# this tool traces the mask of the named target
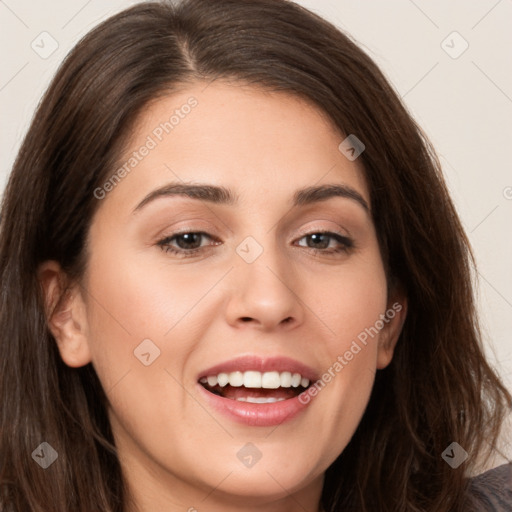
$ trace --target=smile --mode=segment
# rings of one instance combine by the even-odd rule
[[[254,426],[268,426],[280,424],[294,417],[307,406],[302,404],[298,398],[300,394],[307,390],[316,379],[315,371],[288,358],[279,358],[265,359],[250,357],[245,357],[224,363],[204,372],[198,379],[201,394],[210,405],[236,422]]]
[[[199,382],[210,392],[228,399],[253,403],[273,403],[295,397],[308,388],[310,384],[309,378],[304,377],[299,373],[293,373],[288,371],[280,372],[274,371],[262,373],[257,371],[236,371],[228,373],[222,373],[201,378]]]

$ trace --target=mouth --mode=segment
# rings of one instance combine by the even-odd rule
[[[295,398],[310,387],[311,381],[297,372],[283,371],[285,372],[272,371],[263,373],[258,371],[234,371],[229,373],[224,372],[200,378],[199,382],[208,392],[226,399],[258,404],[265,404],[278,402]]]
[[[202,372],[197,379],[199,394],[204,400],[206,404],[230,419],[249,426],[269,426],[281,424],[297,416],[309,406],[312,398],[301,394],[308,390],[318,379],[317,374],[313,369],[292,359],[283,357],[265,358],[249,356],[244,356],[218,365]]]

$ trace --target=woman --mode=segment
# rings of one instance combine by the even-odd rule
[[[112,17],[88,34],[67,57],[40,105],[15,164],[3,201],[0,250],[2,266],[1,459],[2,509],[21,511],[296,511],[459,511],[509,506],[510,491],[488,482],[508,478],[509,464],[471,481],[493,451],[512,398],[483,356],[471,286],[472,261],[468,242],[447,192],[434,152],[374,63],[335,27],[291,2],[271,0],[189,0],[174,6],[166,2],[141,4]]]

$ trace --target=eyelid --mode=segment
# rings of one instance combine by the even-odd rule
[[[193,257],[200,253],[203,253],[208,250],[217,245],[221,245],[220,241],[206,232],[195,230],[184,230],[186,231],[177,232],[170,234],[170,235],[160,239],[156,244],[163,252],[175,255],[176,258],[181,259],[185,259]],[[207,238],[213,242],[204,246],[190,249],[184,249],[171,245],[171,241],[177,237],[184,234],[188,234],[192,233],[200,235],[205,238]]]
[[[159,243],[165,240],[169,240],[182,235],[191,233],[203,235],[213,241],[219,242],[219,238],[206,231],[199,229],[194,229],[184,228],[173,232],[166,236],[159,237]],[[327,229],[325,228],[312,228],[299,234],[294,237],[294,240],[300,239],[314,234],[327,234],[336,235],[342,238],[348,239],[352,239],[349,233],[344,233],[336,231],[331,229]]]
[[[325,226],[313,225],[305,229],[300,228],[299,233],[302,233],[297,236],[306,236],[317,233],[332,233],[337,235],[341,237],[353,239],[351,234],[348,229],[344,228],[338,224],[331,221],[327,221],[332,225],[333,224],[337,227],[329,227]]]
[[[188,219],[186,224],[174,229],[170,226],[158,237],[156,244],[162,249],[191,256],[209,252],[215,247],[221,245],[225,245],[225,238],[227,234],[221,230],[218,236],[214,234],[219,232],[217,228],[207,221],[206,226],[203,219],[198,218]],[[327,255],[330,249],[310,247],[300,244],[300,240],[306,237],[316,234],[322,234],[331,238],[339,247],[343,247],[347,250],[352,250],[356,248],[356,244],[354,238],[346,227],[340,224],[333,218],[310,218],[309,222],[301,222],[302,226],[295,229],[291,226],[289,226],[294,232],[288,242],[291,246],[307,248],[308,251],[322,253]],[[175,239],[180,236],[192,233],[203,236],[202,246],[194,248],[181,248],[175,244]],[[232,230],[228,230],[233,234]]]
[[[324,235],[336,241],[344,249],[340,249],[346,251],[355,249],[355,244],[354,240],[350,237],[336,232],[331,230],[329,231],[320,231],[316,230],[299,237],[296,241],[299,241],[309,236],[316,234]],[[331,252],[339,252],[335,250],[319,249],[312,247],[307,248],[315,252],[322,253],[327,255]]]
[[[163,240],[170,239],[182,235],[192,233],[201,234],[214,240],[218,239],[218,237],[211,233],[216,230],[210,226],[204,227],[186,225],[178,228],[168,228],[162,231],[156,238],[158,242]]]
[[[196,229],[185,229],[178,231],[174,232],[166,236],[160,237],[157,243],[161,244],[164,242],[169,241],[178,237],[185,234],[191,234],[191,233],[200,235],[216,243],[208,244],[209,246],[218,245],[220,241],[217,237],[205,231],[200,230]]]

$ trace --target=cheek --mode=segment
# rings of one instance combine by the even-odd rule
[[[210,268],[200,272],[187,265],[170,265],[155,247],[155,256],[151,258],[132,252],[130,258],[122,257],[123,252],[97,247],[91,258],[89,268],[87,285],[89,293],[88,320],[93,363],[105,390],[112,389],[127,373],[136,393],[142,396],[143,389],[150,395],[154,395],[154,389],[167,389],[172,394],[180,390],[169,384],[168,370],[180,383],[184,381],[191,357],[204,336],[205,328],[219,317],[220,302],[215,299],[216,293],[215,286],[230,268]]]
[[[379,318],[385,313],[387,302],[387,281],[383,266],[377,251],[373,251],[370,255],[364,258],[356,257],[348,263],[335,268],[329,272],[311,274],[309,277],[304,277],[300,294],[305,298],[306,304],[310,305],[310,310],[319,327],[325,331],[326,348],[332,359],[350,349],[352,341],[357,340],[363,343],[379,339],[374,327],[380,325]],[[376,353],[376,343],[366,343],[365,357],[370,353]]]
[[[327,414],[329,419],[321,424],[321,436],[331,440],[335,450],[325,455],[325,464],[331,463],[333,455],[340,453],[349,442],[361,419],[368,402],[375,378],[379,338],[381,331],[381,315],[385,313],[387,302],[387,281],[381,261],[376,250],[376,256],[352,261],[353,264],[338,268],[330,275],[317,276],[304,284],[309,291],[308,300],[314,310],[319,326],[323,325],[327,334],[315,350],[324,362],[323,374],[315,388],[310,389],[312,404],[318,411],[318,415]],[[318,425],[312,424],[310,428],[318,430]]]
[[[93,364],[111,405],[110,412],[116,425],[128,430],[132,438],[145,438],[147,431],[170,434],[173,426],[189,425],[190,418],[204,417],[204,413],[195,402],[186,400],[182,385],[186,371],[199,339],[199,317],[205,313],[199,301],[217,279],[215,271],[203,279],[192,279],[180,270],[161,263],[154,265],[143,264],[135,257],[123,259],[113,252],[97,250],[101,257],[92,257],[90,261],[88,286],[89,298],[88,317]],[[193,424],[187,427],[193,430]]]
[[[188,273],[177,266],[172,267],[161,260],[155,263],[135,257],[122,259],[113,254],[102,254],[102,258],[92,258],[89,273],[91,277],[88,283],[91,296],[89,322],[94,330],[92,340],[106,338],[108,333],[109,343],[122,343],[123,352],[128,347],[147,338],[163,341],[171,337],[176,328],[189,316],[216,279],[217,272],[208,272],[203,278],[199,272]]]

